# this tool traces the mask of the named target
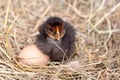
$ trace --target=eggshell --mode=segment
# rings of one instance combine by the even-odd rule
[[[49,62],[50,61],[48,56],[46,55],[39,49],[37,47],[35,44],[28,46],[23,49],[22,50],[18,55],[19,60],[17,61],[22,64],[34,66],[35,65],[44,66],[48,64]]]

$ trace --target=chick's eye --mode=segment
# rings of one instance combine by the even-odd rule
[[[50,27],[49,30],[50,31],[52,32],[53,31]]]

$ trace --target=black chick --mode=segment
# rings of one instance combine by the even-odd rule
[[[49,56],[51,61],[62,61],[67,59],[73,54],[75,47],[75,31],[72,26],[68,23],[62,20],[61,18],[57,17],[52,17],[48,18],[39,28],[39,32],[41,33],[37,36],[36,43],[37,47],[43,51],[43,53],[47,54]]]

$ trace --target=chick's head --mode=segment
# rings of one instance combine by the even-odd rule
[[[47,25],[45,31],[45,32],[49,38],[53,39],[54,40],[59,40],[65,35],[64,22],[62,19],[56,17],[52,18],[54,17],[50,17],[47,21],[46,23]]]

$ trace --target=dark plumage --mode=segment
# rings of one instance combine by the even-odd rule
[[[75,37],[75,31],[72,26],[68,23],[64,21],[60,18],[56,17],[49,17],[51,18],[47,18],[49,19],[43,23],[39,28],[39,30],[40,34],[37,36],[36,43],[37,47],[40,49],[46,54],[50,57],[51,61],[60,61],[68,59],[68,58],[73,54],[74,50],[75,45],[74,47]]]

